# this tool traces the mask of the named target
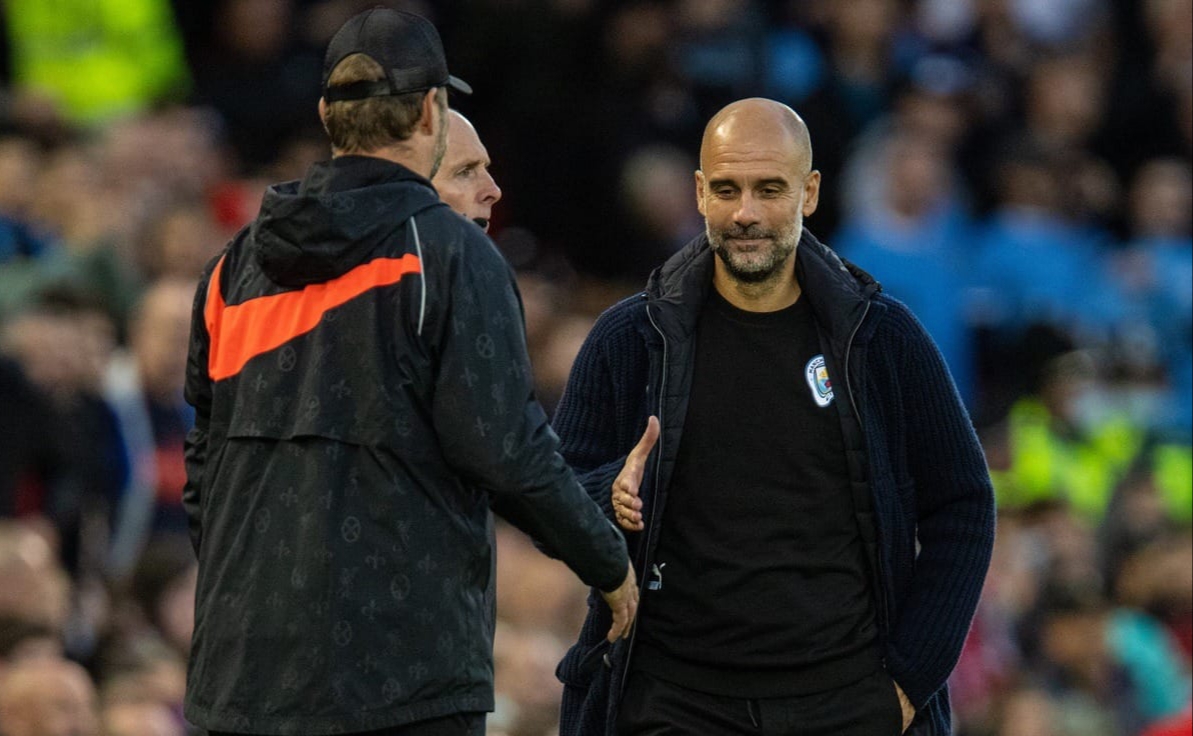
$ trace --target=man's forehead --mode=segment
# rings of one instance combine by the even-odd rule
[[[713,145],[706,153],[702,166],[703,175],[709,180],[727,178],[743,178],[792,179],[807,173],[808,166],[803,158],[795,151],[788,148],[753,148],[738,146],[717,146]]]

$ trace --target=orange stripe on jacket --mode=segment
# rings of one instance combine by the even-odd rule
[[[396,284],[404,275],[421,271],[421,264],[417,256],[408,254],[400,258],[377,258],[326,282],[309,285],[299,290],[254,298],[240,304],[226,305],[219,287],[224,258],[217,263],[210,279],[204,313],[206,326],[210,337],[208,368],[210,378],[216,381],[231,377],[240,372],[248,361],[314,329],[327,311],[343,304],[371,289]]]

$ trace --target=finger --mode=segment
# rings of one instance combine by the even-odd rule
[[[642,501],[638,496],[625,491],[615,492],[614,500],[614,504],[620,508],[630,511],[637,511],[641,509],[642,505]]]
[[[660,433],[660,425],[657,417],[652,415],[648,419],[647,427],[639,441],[631,451],[629,455],[631,459],[639,462],[643,461],[653,448],[657,441]]]
[[[637,495],[642,476],[642,467],[633,467],[627,462],[621,473],[615,480],[613,488],[615,494],[624,494],[633,497]]]
[[[640,519],[630,518],[624,515],[618,515],[618,525],[623,529],[627,531],[640,531],[643,529],[643,525]]]
[[[627,628],[626,622],[627,614],[624,604],[612,609],[613,615],[613,622],[606,639],[611,642],[615,642],[619,637],[623,636]]]
[[[630,601],[630,609],[625,618],[625,633],[621,636],[624,638],[630,638],[630,632],[633,631],[633,619],[638,618],[638,591],[636,587],[633,591],[633,600]]]
[[[632,630],[632,626],[636,616],[638,605],[638,592],[636,587],[631,592],[632,594],[627,602],[627,607],[626,622],[622,636],[624,638],[628,638]]]

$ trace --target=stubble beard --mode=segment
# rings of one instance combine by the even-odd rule
[[[787,227],[771,230],[766,230],[756,225],[745,227],[734,226],[727,229],[714,229],[706,222],[706,231],[711,247],[724,265],[727,273],[735,281],[745,284],[761,284],[778,277],[786,261],[796,249],[802,229],[802,218],[798,218]],[[768,238],[771,242],[767,253],[757,258],[757,253],[745,255],[734,253],[732,247],[732,239],[759,239]]]
[[[448,121],[444,115],[443,123],[437,132],[436,140],[431,170],[427,180],[433,179],[436,175],[441,166],[446,153],[448,133]]]

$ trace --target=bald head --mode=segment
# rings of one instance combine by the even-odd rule
[[[812,148],[809,132],[802,118],[789,106],[764,98],[749,98],[731,103],[716,113],[706,126],[701,144],[700,163],[702,169],[707,167],[713,156],[729,149],[750,149],[772,153],[796,163],[798,175],[808,174],[812,165]]]

